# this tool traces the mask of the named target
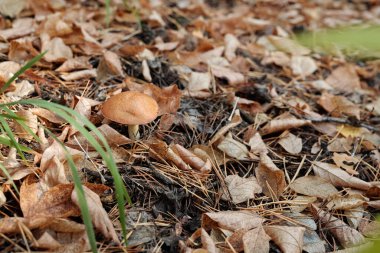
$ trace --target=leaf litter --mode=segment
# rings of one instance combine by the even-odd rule
[[[43,250],[65,252],[82,252],[89,249],[87,234],[81,218],[72,177],[63,148],[55,139],[46,136],[47,129],[61,141],[72,156],[81,178],[95,229],[100,251],[162,252],[327,252],[346,249],[354,251],[364,247],[379,234],[379,223],[373,218],[379,208],[380,130],[378,60],[350,57],[337,46],[329,55],[302,45],[292,36],[300,31],[308,31],[379,20],[379,3],[354,1],[327,1],[323,3],[308,1],[131,1],[125,5],[120,1],[111,1],[110,26],[106,25],[106,8],[102,1],[5,1],[0,2],[0,87],[12,77],[24,63],[44,51],[49,51],[37,65],[12,83],[1,98],[2,103],[33,97],[52,101],[72,108],[91,121],[105,137],[114,153],[118,168],[132,198],[132,205],[126,205],[129,246],[122,246],[112,175],[85,137],[52,111],[18,105],[11,108],[24,124],[9,118],[10,125],[19,143],[34,151],[25,154],[26,161],[22,160],[16,149],[0,144],[0,160],[6,171],[1,172],[0,219],[1,249],[9,251]],[[159,106],[158,118],[151,123],[139,126],[141,138],[136,140],[129,139],[128,126],[106,120],[101,113],[103,101],[126,90],[137,91],[153,97]],[[34,141],[34,133],[40,137],[41,143]]]

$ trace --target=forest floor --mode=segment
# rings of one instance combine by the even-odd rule
[[[128,245],[123,247],[121,228],[114,190],[114,179],[99,155],[72,125],[56,115],[53,110],[16,104],[12,108],[42,141],[36,142],[32,135],[10,119],[9,123],[19,143],[33,149],[22,159],[16,151],[3,143],[0,150],[2,159],[0,202],[0,248],[2,252],[38,251],[79,252],[90,250],[85,227],[81,218],[70,169],[63,149],[55,139],[46,136],[49,131],[62,141],[73,157],[85,189],[100,252],[310,252],[355,252],[370,247],[380,232],[380,223],[375,219],[380,205],[380,63],[375,53],[343,49],[338,46],[308,48],[296,41],[295,35],[327,28],[380,22],[380,5],[375,1],[242,1],[201,1],[191,0],[169,1],[111,1],[110,10],[100,1],[57,0],[49,1],[5,0],[0,3],[0,84],[4,84],[21,66],[43,51],[48,51],[41,60],[17,79],[0,98],[3,103],[29,98],[39,98],[70,107],[90,120],[105,135],[132,201],[125,209]],[[139,126],[140,140],[129,139],[127,126],[105,118],[101,110],[103,102],[117,94],[128,90],[142,92],[154,98],[158,105],[158,117],[150,123]]]

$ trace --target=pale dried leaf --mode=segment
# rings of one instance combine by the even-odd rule
[[[22,80],[21,82],[17,83],[14,84],[15,90],[6,93],[6,96],[11,97],[13,101],[19,100],[28,96],[34,93],[35,91],[34,85],[32,84],[27,80]]]
[[[348,64],[341,66],[332,71],[332,73],[327,77],[326,82],[333,87],[338,90],[344,91],[351,90],[356,90],[361,88],[360,81],[355,69],[355,66],[351,64]]]
[[[219,251],[217,247],[216,246],[214,241],[206,231],[205,229],[201,228],[201,236],[202,248],[207,250],[207,253],[218,253]]]
[[[365,199],[361,196],[357,194],[353,195],[341,196],[334,196],[330,197],[326,206],[327,207],[331,210],[348,210],[361,206],[365,203]]]
[[[330,142],[327,147],[327,150],[331,152],[348,152],[351,150],[353,142],[353,139],[351,138],[336,138]]]
[[[265,195],[272,198],[277,198],[281,195],[284,190],[286,186],[285,175],[283,171],[279,169],[267,155],[261,152],[260,157],[260,162],[257,168],[255,169],[256,177],[260,186],[261,186]]]
[[[304,241],[303,250],[304,251],[308,253],[322,253],[326,252],[325,245],[325,241],[321,240],[317,232],[315,231],[305,230],[303,241]]]
[[[320,198],[325,199],[330,196],[338,194],[338,190],[328,181],[327,180],[320,177],[314,176],[305,176],[303,177],[298,178],[288,186],[292,189],[292,190],[300,194],[317,197]]]
[[[207,90],[210,88],[211,84],[211,76],[209,72],[202,73],[200,72],[191,72],[190,78],[188,83],[186,87],[190,92],[205,90]]]
[[[269,52],[269,54],[264,56],[264,57],[261,63],[265,65],[267,65],[273,63],[279,66],[289,66],[290,64],[290,57],[285,53],[280,51],[276,51],[274,52]]]
[[[48,52],[44,55],[44,59],[49,62],[63,62],[67,60],[68,59],[73,58],[73,53],[70,47],[69,47],[64,43],[63,39],[56,37],[50,40],[49,35],[45,34],[41,34],[42,47],[42,51],[46,51]]]
[[[365,241],[363,235],[356,230],[351,228],[346,224],[342,221],[325,211],[312,204],[310,206],[310,210],[315,218],[319,219],[319,222],[321,222],[321,226],[325,229],[330,231],[333,235],[341,244],[344,248],[348,248],[359,244],[363,244]]]
[[[111,77],[118,76],[122,76],[124,75],[121,62],[119,56],[113,52],[111,51],[108,51],[104,52],[103,56],[100,60],[97,70],[97,80],[101,81],[105,81]]]
[[[92,66],[89,61],[90,58],[85,56],[79,56],[81,57],[76,57],[69,59],[66,60],[61,66],[56,69],[55,70],[55,71],[62,72],[69,72],[75,70],[92,69]]]
[[[335,165],[321,162],[314,162],[312,165],[314,173],[318,176],[327,180],[333,184],[334,186],[349,187],[362,190],[367,190],[371,188],[371,184],[360,179],[352,176]]]
[[[372,112],[374,115],[379,116],[380,116],[380,98],[377,98],[376,100],[366,106],[366,108],[367,110]]]
[[[0,37],[4,39],[5,40],[9,40],[19,38],[25,36],[34,32],[35,30],[36,23],[34,18],[19,18],[21,19],[16,19],[12,24],[12,28],[8,29],[0,30]]]
[[[0,233],[4,234],[15,233],[20,233],[22,228],[21,224],[25,226],[31,230],[34,229],[41,227],[46,226],[53,222],[53,219],[50,217],[49,217],[40,216],[31,218],[15,217],[5,217],[1,219],[0,220]]]
[[[293,212],[301,212],[305,210],[308,206],[308,205],[317,201],[317,197],[303,196],[296,196],[291,202],[290,210]]]
[[[25,0],[20,0],[16,1],[12,0],[2,0],[0,3],[0,13],[5,16],[14,17],[18,15],[24,8],[26,4],[27,1]]]
[[[289,153],[293,154],[297,154],[301,152],[303,143],[301,138],[296,136],[291,133],[287,132],[286,132],[280,136],[280,139],[278,143]]]
[[[252,229],[262,225],[264,219],[254,212],[246,211],[223,211],[217,212],[212,213],[212,212],[202,214],[202,228],[208,230],[213,228],[217,228],[226,229],[231,231],[235,231],[239,229]]]
[[[229,200],[231,196],[232,201],[234,204],[238,204],[246,201],[255,197],[255,194],[263,192],[261,187],[258,183],[255,177],[243,178],[237,175],[230,175],[225,178],[225,182],[228,189],[228,193],[225,193],[220,197],[224,200]]]
[[[215,65],[212,65],[211,67],[211,71],[213,75],[219,78],[223,78],[227,79],[227,80],[230,85],[235,85],[244,82],[245,78],[244,79],[244,75],[229,68]]]
[[[55,155],[50,161],[50,162],[47,167],[43,176],[43,181],[48,187],[52,187],[57,185],[60,184],[68,184],[69,182],[68,177],[65,175],[70,175],[70,173],[59,160]]]
[[[360,160],[358,158],[344,154],[334,153],[332,158],[337,166],[338,166],[344,169],[349,173],[353,175],[358,175],[359,173],[353,169]]]
[[[226,137],[221,140],[217,146],[217,148],[225,153],[229,156],[233,158],[235,158],[239,160],[242,160],[248,157],[248,152],[249,152],[247,148],[243,143],[239,142],[236,140],[234,140],[231,133],[228,133]]]
[[[250,147],[250,152],[254,153],[255,154],[266,153],[266,154],[268,153],[268,149],[267,149],[266,145],[262,139],[261,135],[257,132],[249,139],[248,143]]]
[[[32,108],[31,110],[33,114],[34,114],[47,120],[52,123],[59,124],[63,124],[67,122],[62,118],[57,115],[53,112],[43,108]]]
[[[18,71],[21,67],[21,65],[15,62],[11,61],[2,61],[4,62],[0,62],[0,86],[2,86]],[[14,85],[14,82],[13,83]]]
[[[236,56],[235,52],[240,45],[240,43],[238,39],[232,34],[226,34],[224,38],[225,46],[225,50],[224,54],[227,59],[227,60],[232,61]]]
[[[282,252],[287,253],[300,253],[302,252],[303,244],[303,236],[305,231],[305,227],[282,226],[264,226],[265,231],[282,251]]]
[[[314,73],[318,68],[315,62],[311,57],[301,56],[293,56],[291,59],[290,66],[294,75],[299,76],[301,76],[303,79],[308,76]]]
[[[346,216],[348,224],[353,228],[356,229],[359,227],[360,222],[362,222],[364,218],[365,211],[365,207],[363,206],[358,206],[358,207],[348,210],[345,211],[344,214]],[[367,236],[364,234],[363,234],[363,235]]]
[[[257,226],[259,227],[249,230],[243,237],[244,252],[247,253],[265,253],[269,252],[270,247],[269,246],[270,237],[265,233],[265,231],[262,226]]]
[[[103,207],[99,196],[95,193],[85,186],[83,188],[89,211],[95,228],[99,230],[106,238],[111,239],[115,242],[120,243],[112,222]],[[72,201],[79,207],[79,202],[77,194],[75,190],[73,190],[71,196]]]

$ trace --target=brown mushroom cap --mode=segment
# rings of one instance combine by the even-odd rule
[[[106,101],[102,106],[101,110],[104,117],[110,120],[123,124],[131,125],[135,125],[146,124],[152,121],[157,117],[158,113],[158,105],[156,101],[151,97],[143,93],[131,91],[126,91],[113,96]]]

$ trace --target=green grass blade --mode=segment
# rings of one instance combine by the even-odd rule
[[[0,124],[1,124],[3,129],[9,138],[10,140],[11,146],[15,147],[18,153],[22,159],[22,160],[26,161],[26,159],[22,151],[22,149],[20,145],[16,139],[8,123],[5,119],[0,117]]]
[[[106,14],[105,18],[106,26],[109,27],[111,19],[111,0],[105,0],[105,8]]]
[[[14,146],[11,140],[10,139],[3,136],[0,136],[0,144],[2,144],[9,147],[14,147]],[[19,145],[19,149],[20,147],[21,151],[28,153],[32,153],[31,154],[35,153],[34,150],[31,149],[27,147],[20,144]]]
[[[19,191],[15,183],[14,182],[14,181],[10,175],[5,167],[0,163],[0,169],[8,179],[9,180],[10,180],[13,187],[17,193],[19,195],[20,195]]]
[[[30,68],[44,56],[47,52],[46,50],[45,52],[41,53],[33,58],[29,61],[14,74],[0,89],[0,94],[4,92],[11,84],[14,81],[22,74],[28,69]]]

